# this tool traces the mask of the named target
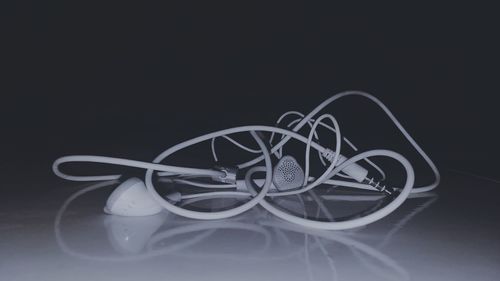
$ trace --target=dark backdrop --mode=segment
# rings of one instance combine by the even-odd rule
[[[286,2],[261,5],[226,3],[143,4],[118,2],[110,3],[26,1],[10,5],[5,10],[3,44],[8,48],[2,55],[2,121],[3,173],[23,169],[34,175],[49,172],[51,161],[64,154],[102,154],[148,160],[168,146],[206,132],[242,124],[271,124],[284,111],[295,109],[306,112],[334,93],[350,89],[364,90],[375,95],[385,102],[442,169],[451,168],[496,178],[495,157],[500,156],[496,145],[500,139],[493,132],[499,115],[492,91],[473,90],[464,80],[475,71],[466,68],[466,43],[467,17],[456,7],[417,7],[405,5],[385,8],[372,5],[350,8]],[[415,161],[420,161],[396,134],[387,119],[373,106],[359,98],[348,98],[331,109],[346,134],[363,149],[378,147],[399,149]]]

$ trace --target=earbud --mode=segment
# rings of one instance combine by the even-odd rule
[[[143,182],[137,178],[130,178],[117,187],[108,198],[104,211],[106,213],[114,215],[127,216],[147,216],[159,213],[163,209],[149,194]]]
[[[273,183],[276,188],[280,191],[288,190],[297,188],[301,187],[304,181],[304,172],[294,157],[287,155],[288,156],[283,156],[274,168],[273,175]]]

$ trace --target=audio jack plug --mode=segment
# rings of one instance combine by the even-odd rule
[[[367,178],[362,182],[369,185],[375,188],[380,191],[386,193],[387,195],[391,195],[395,192],[394,191],[392,188],[388,187],[387,186],[380,183],[380,181],[377,181],[372,178]]]

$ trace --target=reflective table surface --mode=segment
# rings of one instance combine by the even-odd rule
[[[150,217],[123,217],[106,215],[102,210],[108,195],[118,183],[81,184],[62,181],[53,177],[37,182],[35,178],[3,186],[5,193],[0,211],[0,280],[270,280],[500,280],[500,184],[468,175],[445,171],[442,184],[435,192],[414,196],[388,217],[365,227],[344,231],[323,231],[305,228],[282,221],[259,207],[232,219],[213,221],[195,221],[164,212]],[[297,215],[323,220],[346,218],[364,214],[384,204],[384,198],[374,193],[359,194],[346,191],[319,188],[313,193],[275,200],[275,203]],[[219,209],[237,204],[236,199],[225,198],[185,203],[195,209]]]

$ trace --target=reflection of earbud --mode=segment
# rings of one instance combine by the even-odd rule
[[[109,240],[115,250],[123,254],[138,254],[143,250],[153,234],[160,228],[165,221],[165,214],[159,214],[144,218],[117,216],[107,216],[104,221]]]
[[[125,216],[145,216],[157,214],[163,209],[149,194],[143,182],[137,178],[130,178],[117,187],[108,198],[104,211],[109,214]]]

